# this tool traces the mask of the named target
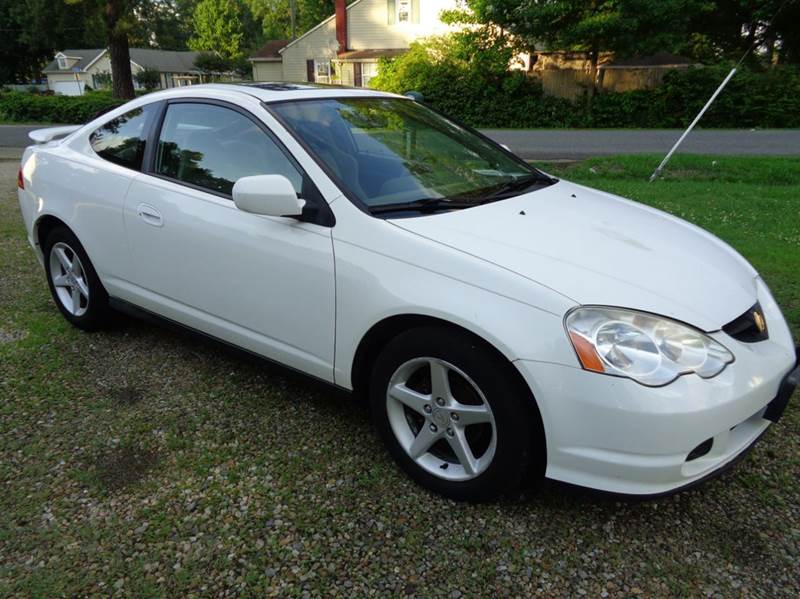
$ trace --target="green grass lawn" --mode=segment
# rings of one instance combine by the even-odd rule
[[[326,387],[210,343],[146,323],[124,319],[108,331],[89,335],[67,325],[51,302],[41,270],[26,242],[14,190],[16,163],[0,161],[0,596],[219,596],[227,594],[290,597],[414,596],[418,597],[641,596],[796,597],[800,592],[800,481],[800,413],[797,396],[784,417],[741,464],[720,479],[679,495],[644,504],[605,500],[553,486],[487,505],[460,505],[422,491],[398,471],[384,451],[363,409]],[[800,332],[800,159],[695,158],[678,156],[661,182],[645,182],[659,157],[611,158],[546,168],[553,173],[662,208],[714,231],[746,256],[766,278],[796,333]]]

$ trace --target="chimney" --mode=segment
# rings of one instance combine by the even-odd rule
[[[345,0],[335,0],[335,14],[336,38],[339,46],[338,50],[338,54],[341,54],[347,51],[347,21]]]

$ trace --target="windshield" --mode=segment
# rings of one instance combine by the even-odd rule
[[[268,106],[306,146],[337,180],[349,196],[358,200],[374,213],[408,210],[426,211],[462,208],[515,195],[533,186],[551,184],[551,180],[522,161],[514,158],[487,141],[416,102],[397,98],[363,97],[292,101],[272,104]]]

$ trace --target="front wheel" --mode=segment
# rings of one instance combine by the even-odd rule
[[[425,487],[453,499],[475,501],[490,499],[519,487],[529,468],[542,462],[543,434],[533,398],[517,384],[511,365],[469,334],[444,327],[424,327],[403,333],[388,344],[377,359],[370,384],[370,396],[373,418],[393,457],[412,478]]]

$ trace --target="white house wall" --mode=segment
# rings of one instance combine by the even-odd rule
[[[389,24],[389,2],[385,0],[361,0],[347,11],[347,21],[349,50],[400,48],[408,47],[414,41],[419,38],[447,32],[451,28],[440,21],[439,16],[442,10],[457,8],[456,0],[419,0],[419,23],[401,23]]]
[[[283,81],[307,81],[306,61],[310,59],[334,59],[337,53],[338,45],[336,40],[335,19],[331,19],[295,42],[290,46],[284,49],[282,53],[283,65]]]
[[[284,80],[283,66],[280,61],[253,61],[253,73],[254,81],[259,81],[263,82],[268,81],[280,81]]]
[[[111,66],[109,53],[107,51],[85,71],[88,77],[88,84],[94,86],[92,76],[106,74],[111,75]],[[138,89],[140,87],[135,77],[135,75],[144,69],[131,61],[131,71],[134,78],[134,87]]]
[[[92,78],[84,73],[77,73],[78,79],[83,85],[79,88],[76,79],[76,73],[68,71],[61,73],[47,73],[47,79],[48,89],[67,95],[80,95],[86,85],[92,86]],[[70,87],[66,89],[62,86],[56,84],[70,83],[74,84],[74,88]]]
[[[451,31],[451,27],[441,22],[439,15],[442,10],[457,8],[457,0],[419,0],[419,22],[389,24],[389,2],[385,0],[360,0],[347,9],[348,50],[385,49],[407,48],[414,40]],[[300,38],[281,53],[283,60],[283,81],[307,81],[306,60],[335,59],[339,50],[336,38],[335,19],[332,18]],[[352,81],[352,73],[341,73],[341,79],[346,83]],[[259,75],[256,80],[266,80]],[[338,72],[334,78],[340,78]]]

